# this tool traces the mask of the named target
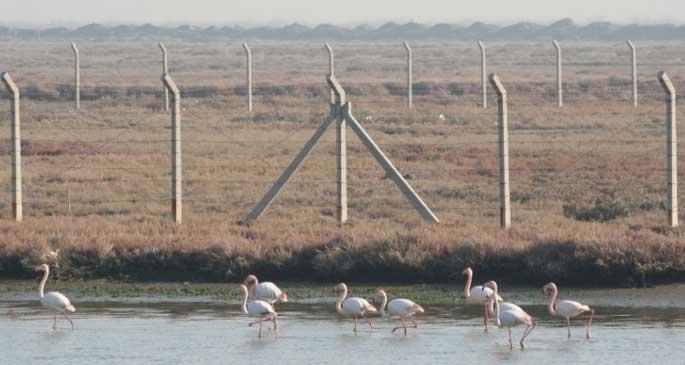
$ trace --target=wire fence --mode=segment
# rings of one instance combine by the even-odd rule
[[[666,188],[665,144],[666,140],[664,93],[656,81],[656,68],[665,64],[649,59],[641,63],[640,106],[632,107],[631,80],[619,78],[617,69],[626,68],[625,62],[615,62],[603,50],[597,61],[570,60],[564,65],[570,74],[564,84],[564,108],[557,109],[553,75],[554,56],[550,50],[549,63],[531,59],[490,62],[489,69],[500,73],[509,93],[510,171],[514,222],[550,214],[574,218],[579,212],[609,210],[620,219],[663,223]],[[170,142],[169,117],[163,110],[159,63],[150,62],[162,56],[137,44],[118,48],[92,44],[81,47],[82,69],[81,110],[73,109],[69,52],[52,45],[42,55],[50,55],[49,60],[37,66],[26,65],[13,74],[21,89],[24,211],[26,217],[59,216],[170,215]],[[260,53],[260,47],[253,47],[255,76],[254,113],[246,113],[243,54],[239,51],[223,52],[204,46],[181,45],[185,56],[174,58],[174,44],[168,44],[172,76],[182,88],[183,198],[188,216],[224,215],[235,220],[243,218],[281,173],[328,113],[329,91],[322,81],[327,65],[323,57],[308,47],[303,55],[285,56],[279,64],[273,55],[283,49]],[[450,49],[415,46],[414,111],[407,110],[402,76],[404,61],[400,46],[395,54],[381,48],[383,64],[375,57],[365,59],[350,45],[343,45],[337,55],[338,71],[356,116],[404,176],[445,223],[487,218],[495,224],[499,208],[498,185],[496,97],[488,85],[488,109],[482,108],[476,51],[468,51],[473,64],[455,74],[455,62],[444,60]],[[336,190],[335,131],[331,127],[267,214],[302,221],[335,219]],[[356,219],[386,219],[400,221],[416,219],[414,212],[350,130],[347,139],[349,213]],[[2,137],[0,164],[9,167],[9,133]],[[9,194],[0,195],[0,215],[9,217]],[[9,186],[9,168],[0,172],[0,185]],[[530,80],[538,77],[541,64],[548,68],[545,82]],[[674,61],[667,64],[679,71],[684,65]],[[502,57],[503,50],[494,49],[491,58]],[[0,115],[6,115],[7,103],[0,103]],[[269,79],[285,67],[282,62],[293,68]],[[677,89],[685,81],[674,77]]]

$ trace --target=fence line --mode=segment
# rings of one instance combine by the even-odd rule
[[[540,106],[535,102],[511,102],[502,86],[495,81],[496,77],[491,81],[497,92],[499,101],[497,126],[499,135],[497,141],[492,140],[477,140],[445,143],[425,142],[415,138],[412,142],[400,142],[391,140],[385,141],[381,137],[379,145],[386,147],[391,146],[405,147],[412,146],[424,148],[453,148],[484,145],[498,145],[500,166],[500,201],[501,223],[504,228],[508,228],[511,223],[510,213],[511,207],[509,199],[509,172],[534,172],[547,175],[572,171],[580,171],[581,167],[573,170],[563,169],[559,171],[540,171],[546,169],[510,169],[508,165],[509,154],[508,152],[509,134],[507,123],[510,116],[507,109],[508,105],[533,106]],[[617,146],[637,143],[645,145],[668,143],[667,169],[648,169],[653,172],[666,172],[668,179],[668,199],[669,221],[672,226],[678,225],[677,178],[677,161],[675,115],[676,110],[675,95],[675,90],[663,73],[659,80],[664,86],[668,93],[667,104],[667,135],[666,139],[616,138],[600,138],[587,140],[567,141],[556,139],[513,140],[516,145],[535,144],[556,146],[565,144],[584,145],[598,144],[597,150],[610,146]],[[168,74],[164,74],[165,91],[174,90],[174,107],[171,118],[172,128],[172,135],[170,139],[118,140],[135,128],[89,127],[78,127],[46,128],[42,131],[55,130],[69,131],[88,130],[121,130],[119,136],[113,139],[90,141],[83,141],[76,138],[72,141],[59,141],[63,143],[74,143],[108,145],[146,145],[158,143],[162,144],[171,143],[172,167],[171,175],[172,179],[172,188],[170,194],[160,193],[165,197],[172,200],[172,214],[176,222],[181,223],[182,192],[181,187],[181,160],[180,155],[181,145],[180,130],[207,130],[205,126],[181,126],[180,119],[180,94],[183,90],[178,90]],[[216,140],[209,138],[186,138],[184,143],[201,145],[214,144],[238,144],[242,143],[248,145],[268,142],[263,140],[253,139],[234,139]],[[196,178],[185,178],[187,183],[205,182],[222,183],[240,183],[271,182],[271,179],[211,179],[202,177]],[[558,94],[559,106],[562,106],[562,91],[567,95],[585,95],[592,92],[601,92],[592,90],[586,92],[568,93],[569,87],[561,85],[560,47],[557,47],[559,56],[558,79]],[[407,87],[408,107],[412,108],[413,90],[411,56],[411,50],[405,42],[408,58],[408,80]],[[339,151],[344,151],[345,142],[338,133],[335,141],[319,141],[319,144],[335,144],[338,161],[347,161],[345,156]],[[149,172],[150,168],[146,167],[130,168],[124,167],[116,168],[80,166],[76,169],[135,171]],[[343,181],[340,172],[336,179],[316,179],[308,178],[306,183],[325,183],[335,181],[338,185],[347,187],[348,181]],[[396,106],[398,101],[370,101],[358,103],[362,105],[389,106]],[[248,103],[250,112],[252,103],[251,80],[251,60],[248,59]],[[344,221],[343,217],[342,208],[347,206],[347,201],[343,202],[340,192],[338,198],[338,221]],[[528,92],[514,93],[514,95],[543,96],[554,96],[554,91],[549,92]],[[634,106],[637,106],[637,86],[635,65],[633,61],[633,90]],[[448,168],[447,171],[461,171],[488,172],[488,168]],[[486,88],[480,93],[473,91],[466,92],[462,95],[483,96],[483,107],[487,104]],[[96,178],[90,179],[68,179],[64,181],[77,183],[100,182]],[[140,178],[135,180],[142,182],[148,181],[155,182],[169,178],[168,175],[158,178]],[[353,181],[361,177],[356,174],[350,174],[352,181],[348,183],[353,187],[366,185]],[[298,130],[288,135],[284,141],[291,142],[296,141],[293,136],[305,130]],[[593,117],[613,115],[611,111],[592,112]],[[244,153],[237,152],[225,158],[245,156],[259,157],[249,153]],[[419,178],[409,178],[399,175],[400,180],[411,181],[433,181]],[[642,95],[663,98],[663,93],[648,92]],[[76,99],[78,108],[79,104],[79,93],[80,88],[77,75]],[[18,114],[18,95],[17,97],[16,128],[18,136],[19,119]],[[333,76],[333,55],[331,49],[330,58],[330,72]],[[228,137],[225,130],[215,125],[211,127]],[[648,105],[639,112],[653,112],[653,106]],[[337,171],[346,171],[348,167],[339,162]],[[52,139],[31,139],[31,142],[50,142]],[[261,146],[256,149],[256,153],[263,153],[266,149]],[[115,202],[145,201],[138,199],[129,199]],[[642,131],[657,132],[657,125],[652,129],[645,129]],[[74,45],[76,63],[78,66],[78,52]],[[604,172],[620,172],[620,170],[603,169]],[[475,129],[484,132],[491,132],[489,128]],[[568,133],[568,129],[558,129],[559,132]],[[344,114],[343,104],[337,105]],[[488,120],[486,114],[479,114],[482,118]],[[423,168],[420,173],[424,173],[431,170]],[[524,134],[511,133],[514,137]],[[273,149],[279,144],[275,144],[268,147]],[[543,133],[542,131],[532,128],[537,133]],[[249,48],[245,45],[246,51],[249,55]],[[433,170],[438,173],[446,170]],[[152,198],[148,201],[161,201]],[[17,142],[16,146],[21,147],[21,143]],[[12,137],[13,142],[19,139]],[[12,152],[13,156],[21,155]],[[69,170],[69,166],[61,168]],[[461,131],[469,129],[454,129]],[[338,192],[344,191],[339,187]],[[78,67],[75,68],[78,76]],[[75,198],[74,202],[81,201]],[[513,115],[518,115],[515,110]],[[21,163],[16,164],[20,167]]]

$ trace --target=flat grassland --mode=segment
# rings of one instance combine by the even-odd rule
[[[238,280],[251,271],[274,280],[434,282],[453,281],[465,265],[474,265],[479,273],[508,282],[535,284],[550,280],[571,284],[632,286],[685,280],[685,230],[668,228],[666,212],[666,131],[664,93],[656,79],[657,71],[666,70],[679,90],[685,90],[685,43],[638,44],[640,106],[632,107],[629,54],[626,44],[564,42],[564,108],[556,108],[555,51],[549,43],[488,43],[488,71],[498,73],[509,93],[512,229],[499,229],[496,97],[488,85],[489,108],[480,107],[480,55],[474,43],[414,43],[414,112],[405,107],[405,55],[400,43],[336,43],[336,75],[348,94],[353,113],[441,220],[440,225],[424,223],[350,129],[348,133],[349,224],[338,228],[335,215],[335,128],[331,128],[264,217],[250,227],[239,224],[294,157],[328,112],[327,55],[320,44],[252,42],[255,112],[245,112],[245,58],[239,43],[165,43],[170,52],[170,73],[182,90],[183,183],[183,224],[175,225],[170,218],[170,117],[162,110],[159,51],[154,43],[81,43],[82,107],[76,111],[72,101],[72,55],[68,43],[0,42],[5,52],[0,62],[0,71],[9,70],[22,92],[22,123],[24,223],[11,221],[7,94],[0,93],[1,132],[0,183],[6,192],[0,198],[0,277],[32,277],[31,267],[42,260],[59,266],[56,276],[134,280]]]

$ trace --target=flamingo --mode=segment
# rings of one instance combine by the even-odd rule
[[[393,328],[392,333],[403,327],[405,337],[407,334],[406,320],[409,319],[413,324],[413,328],[419,328],[416,322],[412,317],[417,313],[424,313],[424,309],[419,305],[410,300],[398,298],[393,300],[388,303],[388,296],[384,290],[380,289],[374,294],[373,299],[380,298],[381,304],[379,311],[381,315],[385,315],[386,304],[390,317],[399,317],[402,323],[402,326]]]
[[[503,306],[504,310],[500,310],[500,301],[496,300],[491,300],[494,302],[496,319],[498,327],[505,327],[508,329],[510,350],[514,350],[513,349],[511,328],[523,324],[527,326],[522,335],[520,342],[521,349],[525,349],[524,342],[536,326],[536,323],[532,317],[521,308],[519,306],[509,303]],[[489,281],[482,286],[490,288],[494,292],[493,299],[498,293],[497,283],[494,281]]]
[[[241,312],[248,315],[250,317],[259,317],[259,320],[248,324],[251,327],[259,322],[259,332],[258,337],[262,338],[262,329],[264,320],[273,322],[273,327],[275,334],[277,331],[277,314],[271,304],[261,300],[252,300],[248,301],[249,297],[247,286],[241,284],[240,289],[244,298],[241,307]]]
[[[249,296],[254,299],[261,300],[271,303],[273,305],[276,301],[287,302],[288,300],[287,293],[271,282],[264,282],[260,283],[255,275],[248,275],[243,283],[249,288]]]
[[[53,324],[53,330],[56,330],[57,314],[62,314],[70,323],[73,330],[74,328],[73,321],[67,316],[67,312],[74,313],[76,308],[71,304],[69,299],[64,295],[58,292],[50,292],[44,293],[44,288],[49,276],[49,267],[47,264],[43,264],[35,267],[35,271],[43,271],[44,273],[39,288],[40,301],[43,306],[55,312]]]
[[[465,268],[461,274],[468,276],[464,290],[464,295],[467,303],[472,304],[484,305],[483,319],[486,333],[488,330],[488,324],[489,318],[488,307],[494,293],[490,288],[482,286],[476,286],[472,288],[471,287],[473,275],[473,270],[469,267]],[[502,298],[497,294],[497,300],[501,302]]]
[[[340,283],[335,288],[339,295],[339,296],[336,302],[336,309],[338,313],[348,316],[353,316],[355,320],[354,332],[357,333],[358,321],[359,317],[365,318],[370,328],[373,328],[373,324],[370,319],[366,317],[366,314],[379,311],[365,299],[357,297],[346,298],[348,291],[346,284]]]
[[[566,319],[568,330],[568,338],[571,338],[571,318],[575,317],[585,312],[590,312],[590,317],[587,324],[586,336],[587,340],[591,338],[591,326],[594,315],[594,309],[575,301],[565,300],[561,300],[557,301],[558,291],[556,284],[552,282],[550,282],[543,287],[543,293],[547,294],[551,294],[551,299],[548,307],[550,315],[565,318]]]

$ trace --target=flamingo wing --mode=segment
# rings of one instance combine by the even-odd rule
[[[70,312],[75,312],[75,308],[67,297],[61,293],[57,292],[47,292],[41,300],[41,303],[45,306],[56,311],[63,312],[67,311]]]
[[[565,318],[569,318],[574,317],[581,314],[586,311],[590,311],[590,308],[587,306],[575,301],[565,300],[560,300],[554,305],[559,315]]]
[[[360,315],[364,314],[368,312],[375,312],[378,310],[366,300],[362,298],[355,297],[351,297],[346,299],[342,304],[342,312],[347,315]]]
[[[254,300],[247,303],[247,307],[248,315],[254,317],[259,317],[264,316],[268,314],[276,314],[271,304],[261,300]]]
[[[388,303],[388,313],[393,317],[408,317],[413,315],[416,313],[423,313],[423,308],[409,299],[394,299]]]
[[[255,299],[260,300],[271,302],[277,301],[280,297],[282,293],[282,290],[272,282],[262,282],[256,286],[254,291],[255,295]]]
[[[532,324],[532,317],[525,312],[526,311],[520,310],[505,310],[500,312],[499,319],[502,327],[513,327],[521,324],[530,325]]]
[[[479,304],[483,304],[487,303],[494,294],[493,290],[487,287],[479,286],[475,286],[471,288],[471,296],[466,298],[467,302]]]

